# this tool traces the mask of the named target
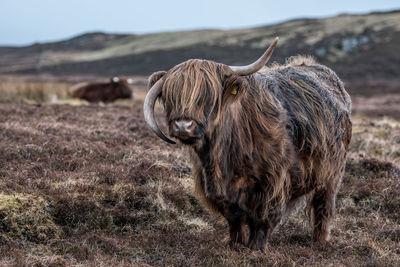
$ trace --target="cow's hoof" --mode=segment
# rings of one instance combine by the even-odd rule
[[[265,247],[264,242],[257,242],[257,240],[253,240],[251,241],[250,241],[248,245],[247,245],[249,249],[253,250],[254,251],[258,251],[263,252]]]
[[[314,243],[315,242],[316,242],[320,244],[325,244],[329,242],[331,238],[331,236],[329,232],[322,232],[318,234],[313,236]]]

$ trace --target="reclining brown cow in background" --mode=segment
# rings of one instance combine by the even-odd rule
[[[242,243],[253,249],[263,250],[267,239],[284,214],[288,213],[301,199],[308,195],[314,241],[323,242],[329,240],[331,223],[335,210],[335,200],[344,172],[347,151],[351,137],[351,122],[350,118],[351,100],[342,83],[333,71],[309,58],[295,56],[285,65],[274,65],[268,68],[263,68],[277,44],[277,38],[260,59],[247,66],[233,67],[207,60],[188,60],[167,71],[154,73],[149,80],[150,89],[145,99],[144,112],[146,121],[159,137],[170,143],[174,143],[159,129],[154,118],[154,105],[158,97],[163,103],[170,134],[189,148],[196,190],[200,198],[210,210],[222,214],[228,222],[231,242]]]
[[[121,78],[117,77],[112,77],[109,82],[85,83],[81,83],[71,87],[72,95],[74,98],[78,98],[86,100],[89,102],[102,102],[106,103],[115,101],[116,99],[123,98],[131,98],[133,89],[131,88],[132,80],[130,79]]]

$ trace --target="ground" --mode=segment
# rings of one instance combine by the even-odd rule
[[[311,231],[307,217],[301,207],[284,220],[274,233],[264,253],[251,251],[241,246],[229,247],[227,243],[227,226],[223,219],[209,215],[194,196],[190,165],[185,151],[181,146],[168,144],[157,138],[145,124],[142,111],[142,99],[144,92],[137,92],[136,100],[108,105],[72,105],[35,101],[7,100],[0,103],[0,265],[70,266],[74,265],[113,266],[124,265],[240,266],[269,265],[400,266],[400,121],[387,117],[371,118],[356,112],[354,119],[353,136],[346,173],[337,200],[337,215],[333,225],[331,242],[323,246],[311,242]],[[161,123],[161,110],[157,109],[156,115]]]

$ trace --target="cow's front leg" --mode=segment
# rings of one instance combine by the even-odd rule
[[[236,204],[221,200],[217,202],[217,207],[220,212],[226,219],[228,223],[229,227],[229,234],[230,238],[229,242],[232,246],[235,243],[246,244],[245,235],[245,226],[247,221],[246,219],[246,215]]]
[[[274,212],[270,213],[266,220],[258,220],[253,217],[248,216],[248,222],[250,233],[247,245],[250,249],[264,251],[265,245],[271,234],[274,229],[280,221],[282,213],[281,214],[281,209],[276,209]]]
[[[232,204],[228,206],[230,210],[228,218],[227,218],[229,226],[230,239],[230,243],[232,244],[236,243],[245,244],[246,242],[245,237],[245,233],[246,217],[245,213],[241,210],[236,205]]]
[[[268,223],[263,222],[259,221],[255,221],[254,219],[249,219],[248,221],[250,233],[247,245],[250,249],[263,251],[265,246],[266,239],[268,231]]]

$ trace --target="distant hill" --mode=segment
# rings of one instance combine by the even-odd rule
[[[209,30],[174,32],[140,35],[127,35],[96,33],[85,34],[65,41],[39,44],[23,47],[0,47],[0,74],[31,74],[48,73],[54,75],[95,75],[99,76],[122,75],[148,75],[155,71],[168,69],[175,64],[191,58],[199,58],[210,59],[232,65],[246,64],[259,57],[275,36],[280,36],[280,41],[271,60],[283,63],[286,58],[299,54],[313,55],[318,61],[331,67],[345,80],[372,80],[399,79],[400,75],[400,11],[354,15],[345,14],[334,17],[319,19],[297,19],[273,25],[239,30]]]

